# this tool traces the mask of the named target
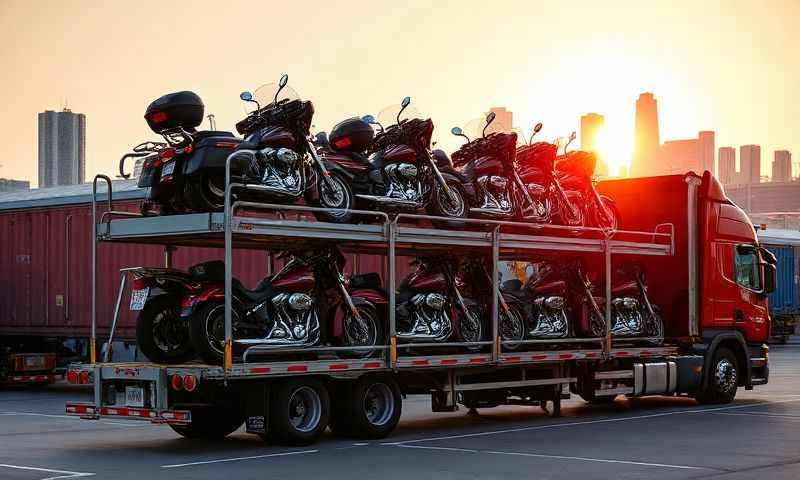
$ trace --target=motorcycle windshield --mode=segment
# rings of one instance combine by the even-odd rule
[[[393,125],[397,124],[397,115],[403,107],[399,104],[394,104],[386,107],[379,111],[377,117],[377,121],[386,129]],[[411,104],[410,103],[400,115],[400,121],[408,120],[418,118],[424,118],[415,105]]]
[[[253,93],[253,100],[257,101],[260,106],[264,107],[272,103],[275,98],[275,94],[280,88],[278,83],[272,82],[258,87]],[[277,99],[278,102],[285,101],[299,100],[301,98],[294,89],[287,84],[278,94]]]

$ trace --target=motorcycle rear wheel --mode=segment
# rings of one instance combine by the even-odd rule
[[[195,357],[186,321],[180,317],[179,311],[180,307],[178,300],[170,295],[159,295],[149,299],[139,314],[136,323],[136,330],[137,344],[142,353],[152,362],[163,364],[175,364],[185,362]]]
[[[206,172],[193,175],[186,180],[184,187],[184,201],[190,211],[195,212],[218,212],[224,210],[224,200],[225,182],[223,174],[214,172]]]
[[[191,317],[189,323],[189,331],[192,344],[198,355],[204,362],[216,365],[222,364],[224,359],[224,342],[225,338],[224,329],[225,322],[224,303],[214,301],[202,305]],[[234,323],[238,317],[237,312],[233,309],[232,313]]]

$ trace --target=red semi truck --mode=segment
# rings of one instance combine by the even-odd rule
[[[86,184],[0,194],[0,384],[44,384],[53,382],[69,362],[89,360],[88,347],[91,332],[91,292],[87,287],[91,274],[91,213],[92,185]],[[154,246],[131,244],[113,246],[101,244],[98,250],[98,297],[114,299],[121,268],[138,265],[164,265],[164,250]],[[268,253],[244,250],[234,257],[236,276],[248,285],[254,285],[262,278],[266,269],[280,265],[280,261],[272,261]],[[116,351],[120,354],[127,350],[129,359],[143,358],[135,348],[135,312],[121,311],[116,333]],[[114,181],[115,210],[137,212],[144,194],[134,181]],[[173,266],[180,269],[208,260],[222,258],[220,249],[177,249],[170,254]],[[349,258],[355,270],[380,269],[377,257]],[[98,315],[108,319],[113,313],[113,301],[98,302]],[[108,324],[100,324],[98,334],[108,336]]]
[[[340,225],[315,222],[305,218],[261,216],[234,203],[229,214],[190,214],[166,218],[105,216],[98,221],[97,238],[110,249],[132,244],[160,245],[165,248],[224,248],[227,257],[237,248],[278,249],[289,244],[334,243],[346,251],[386,255],[389,316],[383,353],[364,359],[340,358],[336,347],[260,351],[255,345],[241,358],[227,357],[223,366],[190,363],[170,366],[142,363],[105,361],[77,366],[69,372],[70,381],[81,382],[94,375],[93,402],[67,403],[66,413],[86,418],[123,417],[168,424],[179,434],[192,437],[221,437],[245,424],[247,431],[280,443],[303,444],[313,442],[327,426],[339,434],[368,438],[387,436],[396,425],[402,408],[401,394],[430,393],[433,411],[451,411],[462,405],[477,409],[504,404],[551,405],[550,412],[557,415],[561,400],[573,393],[588,401],[609,401],[620,395],[687,395],[705,403],[730,403],[739,389],[767,383],[769,322],[766,297],[775,285],[774,258],[761,247],[746,215],[726,198],[720,185],[708,172],[702,177],[692,174],[601,182],[598,189],[615,199],[623,218],[622,229],[612,232],[492,223],[465,230],[440,230],[406,217],[380,224]],[[445,252],[486,256],[495,261],[527,261],[545,256],[558,262],[579,258],[591,265],[608,303],[612,302],[612,272],[621,265],[637,262],[646,270],[649,297],[659,307],[664,324],[664,340],[614,338],[608,326],[605,336],[526,341],[521,344],[504,341],[499,337],[497,300],[492,307],[490,338],[480,345],[398,343],[393,308],[399,256],[440,255]],[[96,327],[113,322],[103,318]],[[228,346],[237,342],[231,333]],[[495,288],[500,280],[495,268]]]

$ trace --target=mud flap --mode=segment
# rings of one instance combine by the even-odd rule
[[[269,429],[269,399],[270,389],[268,383],[264,382],[257,387],[252,389],[248,388],[245,394],[245,401],[246,417],[245,424],[247,433],[258,434],[266,434]]]

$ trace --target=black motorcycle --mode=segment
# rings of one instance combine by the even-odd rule
[[[526,324],[526,338],[535,339],[558,339],[570,337],[572,333],[568,315],[566,298],[568,290],[568,286],[561,273],[551,262],[540,261],[529,264],[533,271],[524,283],[517,279],[509,280],[503,283],[501,291],[508,296],[508,303],[523,312]]]

